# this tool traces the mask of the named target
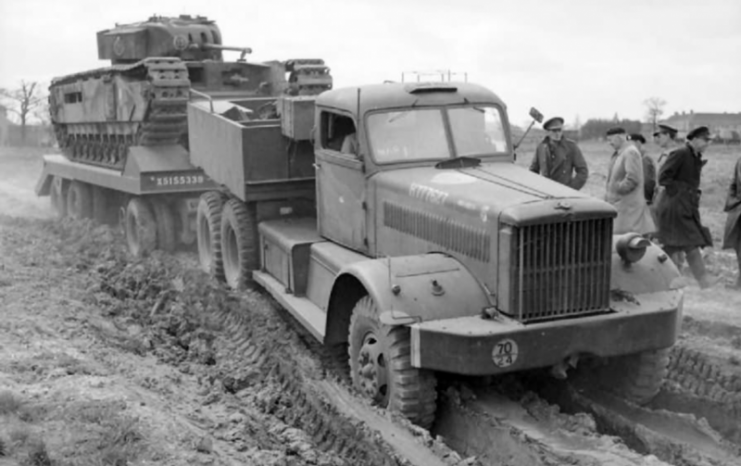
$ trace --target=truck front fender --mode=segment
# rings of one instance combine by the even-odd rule
[[[652,243],[646,249],[645,255],[638,261],[634,263],[629,263],[623,260],[618,254],[615,247],[613,247],[612,262],[612,275],[611,288],[635,294],[674,290],[680,288],[679,283],[680,273],[668,255],[658,246]]]
[[[347,296],[349,287],[362,287],[363,291],[373,298],[380,311],[383,322],[387,324],[405,325],[420,322],[458,317],[480,315],[485,308],[491,305],[488,293],[465,266],[452,257],[437,253],[377,259],[354,262],[342,268],[334,283],[328,310],[326,340],[331,341],[346,341],[350,315],[355,302],[342,302],[341,296]],[[361,293],[350,293],[356,297]]]

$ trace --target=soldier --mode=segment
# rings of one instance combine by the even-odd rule
[[[659,124],[658,126],[658,130],[653,133],[655,143],[661,148],[661,152],[657,160],[658,169],[660,169],[670,152],[674,149],[677,130],[669,125]]]
[[[647,203],[650,207],[653,201],[656,184],[656,167],[652,158],[647,153],[644,146],[647,140],[640,134],[634,133],[629,136],[629,137],[641,155],[643,164],[644,180],[644,195]]]
[[[731,249],[735,250],[738,266],[737,279],[734,288],[741,289],[741,158],[739,158],[736,163],[732,179],[730,184],[724,211],[728,214],[725,227],[723,249]]]
[[[622,128],[618,127],[607,130],[606,135],[609,143],[615,150],[611,158],[608,171],[605,199],[617,209],[618,213],[613,226],[613,232],[617,234],[635,232],[646,235],[655,231],[655,226],[644,196],[644,186],[643,163],[641,155],[634,145],[628,142],[626,131]]]
[[[563,131],[564,119],[560,117],[554,117],[544,122],[543,127],[548,133],[542,142],[538,145],[529,170],[577,190],[581,189],[587,181],[588,173],[588,167],[580,149],[573,140],[563,137]]]
[[[659,229],[658,236],[666,252],[678,266],[682,266],[678,252],[684,252],[691,271],[701,288],[707,288],[712,285],[705,268],[700,249],[712,245],[712,238],[707,228],[703,227],[700,219],[699,206],[701,192],[699,188],[702,168],[706,161],[702,159],[702,151],[706,149],[711,139],[709,129],[703,126],[694,129],[688,133],[686,145],[670,153],[659,172],[659,184],[664,187],[664,194],[657,200],[656,213]]]

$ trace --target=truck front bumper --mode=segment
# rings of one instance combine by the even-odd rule
[[[411,359],[414,367],[467,375],[493,375],[555,365],[570,357],[587,355],[603,357],[616,356],[669,347],[675,343],[681,325],[683,294],[682,289],[636,295],[636,302],[621,301],[612,303],[610,313],[545,322],[523,324],[508,318],[487,319],[481,316],[474,316],[423,322],[411,325]]]

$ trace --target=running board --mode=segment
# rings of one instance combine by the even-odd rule
[[[297,297],[292,294],[285,293],[286,287],[266,272],[254,271],[253,276],[254,280],[263,287],[317,339],[321,343],[323,343],[326,329],[326,313],[306,298]]]

